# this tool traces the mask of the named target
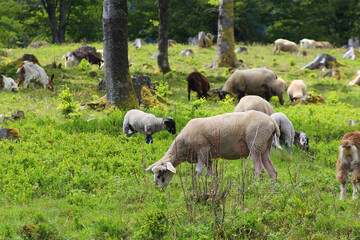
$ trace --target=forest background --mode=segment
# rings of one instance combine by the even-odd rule
[[[234,4],[234,21],[235,41],[247,43],[270,43],[279,37],[298,42],[303,38],[311,38],[319,41],[326,40],[338,47],[347,43],[348,38],[360,35],[360,2],[356,0],[294,0],[290,1],[272,0],[263,1],[257,0],[236,0]],[[103,38],[102,33],[102,0],[78,0],[74,1],[68,0],[3,0],[0,4],[0,47],[24,47],[38,40],[45,40],[52,43],[75,42],[85,41],[90,42],[101,42]],[[187,43],[189,37],[195,37],[199,31],[209,32],[216,35],[217,29],[218,8],[208,0],[172,0],[170,4],[169,17],[169,38],[181,43]],[[158,34],[158,0],[135,0],[128,2],[128,39],[143,38],[147,43],[156,42]],[[49,14],[52,9],[57,20],[56,24],[58,28],[64,27],[65,39],[54,39],[51,28],[51,18]],[[62,13],[65,13],[61,22]]]

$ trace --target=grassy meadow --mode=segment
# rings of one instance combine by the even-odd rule
[[[215,177],[207,178],[203,172],[200,180],[195,180],[195,164],[183,163],[177,167],[177,173],[165,191],[155,186],[152,173],[144,171],[147,166],[161,159],[177,135],[190,119],[232,112],[236,104],[232,99],[218,100],[198,100],[194,91],[191,96],[191,102],[187,100],[186,75],[195,70],[202,72],[209,80],[213,89],[222,86],[231,74],[228,68],[207,69],[215,57],[216,47],[206,49],[179,44],[169,48],[169,60],[172,71],[165,75],[157,71],[157,61],[149,58],[157,52],[157,45],[150,44],[138,49],[129,46],[129,58],[135,64],[129,68],[132,75],[149,75],[152,82],[159,82],[158,93],[170,101],[166,108],[157,107],[142,110],[152,113],[159,117],[173,116],[177,125],[177,134],[172,136],[167,130],[154,134],[154,144],[145,144],[145,136],[139,133],[129,138],[122,135],[122,123],[126,111],[114,110],[106,111],[80,107],[106,94],[97,90],[98,78],[89,76],[89,71],[95,71],[104,80],[104,71],[94,66],[83,65],[72,68],[66,68],[61,58],[66,52],[77,49],[80,43],[34,49],[15,49],[0,59],[0,73],[18,80],[17,68],[6,67],[6,64],[21,57],[23,53],[34,54],[49,75],[54,74],[55,91],[21,88],[17,93],[0,91],[0,114],[8,115],[17,110],[24,110],[25,119],[0,123],[3,128],[19,128],[22,138],[16,143],[7,139],[0,142],[0,239],[249,239],[360,239],[360,200],[351,200],[352,186],[348,184],[348,200],[339,201],[339,185],[335,178],[335,166],[340,139],[348,131],[360,130],[360,125],[349,126],[348,119],[360,120],[360,86],[346,86],[360,66],[359,60],[342,59],[345,49],[308,50],[309,55],[304,57],[284,53],[272,55],[273,45],[257,45],[247,46],[249,55],[236,54],[244,62],[239,69],[266,67],[274,71],[289,84],[294,79],[303,79],[310,93],[322,96],[327,103],[320,105],[302,105],[290,106],[288,95],[284,93],[285,105],[280,105],[276,96],[269,101],[276,111],[285,113],[292,122],[296,130],[305,132],[310,140],[310,150],[305,152],[295,146],[292,151],[272,149],[271,158],[278,172],[278,180],[274,192],[270,191],[270,181],[266,172],[261,180],[254,182],[253,164],[250,158],[231,161],[220,159],[214,162]],[[344,65],[338,68],[346,77],[340,80],[322,76],[323,72],[319,70],[299,70],[312,60],[319,52],[333,55]],[[76,109],[75,113],[65,118],[63,111],[65,103]],[[186,57],[178,54],[185,49],[193,49],[195,57]],[[63,64],[62,69],[50,67],[53,62]],[[102,50],[102,43],[88,44]],[[152,65],[153,69],[141,67],[145,63]],[[70,78],[60,78],[64,74]],[[64,102],[66,93],[68,101]]]

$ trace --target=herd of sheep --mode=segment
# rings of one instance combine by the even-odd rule
[[[284,103],[283,94],[286,90],[291,102],[293,102],[307,95],[307,88],[303,80],[293,80],[289,86],[272,71],[265,68],[238,70],[234,72],[221,88],[217,92],[221,100],[227,94],[232,93],[237,95],[239,102],[232,113],[228,113],[211,117],[194,119],[190,120],[175,139],[162,159],[149,166],[147,170],[153,171],[155,183],[162,187],[167,187],[176,172],[176,167],[184,161],[197,164],[196,169],[197,177],[200,177],[202,170],[205,165],[207,175],[212,175],[212,160],[220,157],[231,160],[251,156],[254,164],[256,178],[261,177],[264,166],[267,171],[272,182],[272,189],[277,179],[277,172],[270,158],[270,147],[281,148],[280,142],[287,148],[291,149],[295,143],[304,150],[309,150],[309,140],[305,133],[295,130],[289,118],[283,113],[276,113],[268,101],[273,96],[278,96],[280,104]],[[337,165],[337,179],[341,186],[340,200],[346,198],[346,186],[348,172],[353,172],[353,199],[357,198],[358,190],[360,183],[360,165],[359,161],[360,149],[360,132],[350,132],[345,135],[340,144],[339,151],[339,157]],[[149,137],[154,131],[150,133],[145,130],[150,129],[153,122],[162,123],[162,127],[157,127],[158,131],[163,130],[171,131],[169,127],[164,125],[165,119],[159,119],[151,114],[143,113],[139,114],[132,110],[125,115],[123,133],[129,135],[129,128],[143,133],[147,136],[145,141],[150,144]],[[187,76],[188,100],[190,100],[190,92],[195,90],[198,98],[209,97],[210,85],[208,79],[199,72],[192,72]],[[293,43],[284,39],[278,39],[275,43],[274,55],[277,51],[299,52],[298,47]],[[330,47],[326,42],[318,43],[312,40],[304,39],[301,42],[301,47],[309,48]],[[129,119],[133,114],[136,121],[134,126],[129,126]],[[147,121],[150,116],[155,120]]]
[[[215,91],[221,100],[230,93],[237,95],[239,102],[232,113],[227,113],[211,117],[191,119],[176,137],[163,158],[151,165],[147,169],[153,171],[155,183],[162,187],[167,187],[176,172],[176,167],[183,162],[197,163],[196,171],[199,178],[205,165],[207,175],[212,175],[212,159],[221,158],[232,160],[251,156],[254,166],[256,178],[260,178],[265,167],[274,186],[277,179],[277,171],[270,158],[271,147],[281,148],[280,142],[287,148],[292,149],[294,144],[299,146],[306,151],[309,147],[309,140],[305,133],[295,130],[290,120],[284,113],[276,112],[268,102],[272,96],[277,96],[280,104],[284,104],[283,94],[286,90],[291,103],[307,95],[307,88],[303,80],[293,80],[289,86],[272,71],[265,68],[256,68],[245,70],[236,70],[219,90]],[[346,184],[348,180],[348,172],[353,172],[353,199],[357,197],[358,189],[360,185],[360,132],[349,132],[343,138],[340,143],[337,167],[337,178],[341,187],[340,199],[346,199]],[[145,134],[147,143],[153,143],[152,135],[158,131],[166,130],[173,134],[177,133],[173,117],[159,118],[151,114],[134,109],[126,113],[123,124],[123,133],[129,137],[137,132]],[[20,84],[24,81],[24,87],[28,87],[30,83],[36,84],[54,91],[53,77],[49,78],[45,71],[38,64],[25,60],[17,70],[20,75],[18,84],[11,78],[0,75],[0,88],[17,91]],[[198,98],[208,98],[210,89],[210,83],[204,75],[198,72],[192,72],[187,76],[188,97],[189,101],[191,91],[195,91]],[[278,38],[275,42],[274,54],[281,51],[290,52],[299,52],[297,45],[290,41]],[[93,54],[83,54],[73,51],[65,55],[66,66],[71,66],[71,60],[82,57],[94,64],[101,64],[102,60],[94,57]],[[300,43],[301,47],[310,48],[316,48],[320,45],[313,40],[303,39]],[[352,81],[357,84],[359,76]],[[321,44],[326,47],[326,42]]]

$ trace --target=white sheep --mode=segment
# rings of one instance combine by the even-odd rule
[[[278,39],[273,43],[275,44],[275,48],[273,54],[274,54],[278,51],[279,55],[280,53],[280,51],[289,52],[292,54],[292,52],[298,52],[299,50],[296,44],[296,43],[293,42],[285,39]]]
[[[293,80],[287,90],[287,93],[289,97],[291,102],[296,101],[296,100],[301,98],[307,94],[307,88],[305,84],[302,80]]]
[[[230,160],[249,157],[247,156],[251,154],[255,169],[255,177],[258,178],[262,175],[264,165],[272,182],[272,189],[277,179],[277,172],[270,158],[270,153],[273,136],[274,133],[281,134],[277,125],[268,115],[258,111],[249,111],[245,112],[228,113],[211,117],[194,119],[190,120],[175,139],[162,159],[149,166],[146,170],[152,170],[156,184],[166,188],[176,171],[175,167],[185,161],[192,163],[197,163],[196,171],[199,178],[205,164],[208,175],[212,175],[212,160],[219,157]]]
[[[289,148],[293,148],[295,133],[295,131],[292,123],[291,122],[284,113],[279,112],[271,115],[271,117],[277,124],[280,130],[280,139],[285,145],[285,147]],[[280,141],[274,139],[277,137],[274,137],[273,146],[276,147],[276,141],[279,142],[281,142]],[[279,135],[277,138],[279,139]]]
[[[234,112],[245,112],[250,110],[254,110],[262,112],[270,116],[275,112],[270,103],[262,98],[258,96],[254,95],[247,95],[241,99],[237,105],[234,110]]]
[[[127,112],[124,118],[123,127],[123,134],[125,134],[129,137],[137,132],[140,132],[146,135],[146,139],[145,142],[149,144],[153,143],[152,133],[153,134],[162,130],[166,130],[173,134],[177,133],[176,132],[175,120],[171,117],[165,118],[158,118],[152,114],[146,113],[140,110],[133,109]]]
[[[4,76],[5,75],[0,75],[0,89],[3,90],[8,90],[13,92],[17,92],[18,90],[18,86],[16,82],[12,78]]]
[[[276,74],[272,71],[268,69],[262,68],[254,68],[256,69],[240,70],[236,70],[225,83],[221,90],[219,93],[219,98],[222,99],[226,96],[225,95],[231,92],[237,94],[239,100],[246,95],[256,95],[264,97],[268,102],[273,95],[278,96],[280,104],[284,103],[283,97],[283,93],[286,88],[286,83],[281,79],[277,78]]]
[[[54,74],[49,78],[44,69],[37,64],[32,62],[26,61],[24,61],[17,70],[17,73],[20,73],[18,87],[23,81],[24,83],[24,88],[28,88],[29,84],[33,82],[33,89],[35,89],[35,86],[38,85],[42,86],[45,90],[47,86],[50,90],[54,91],[54,84],[53,82]]]
[[[315,49],[315,43],[316,41],[311,39],[307,39],[305,38],[301,40],[300,41],[300,48]]]

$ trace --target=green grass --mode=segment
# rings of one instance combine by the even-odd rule
[[[104,79],[104,72],[93,65],[87,70],[72,68],[52,69],[51,62],[59,63],[66,52],[76,49],[80,44],[34,49],[14,49],[7,59],[0,59],[0,71],[17,80],[16,69],[6,67],[5,62],[19,58],[24,53],[35,54],[49,75],[55,74],[55,92],[39,89],[35,91],[21,88],[18,93],[0,91],[0,114],[10,115],[12,111],[21,110],[25,112],[25,119],[0,123],[1,127],[18,128],[21,132],[21,140],[16,143],[6,140],[0,141],[0,239],[124,239],[128,237],[142,239],[318,239],[358,239],[360,235],[359,201],[339,201],[339,187],[335,177],[335,166],[339,141],[347,131],[359,130],[359,125],[351,127],[346,122],[350,119],[360,120],[360,87],[346,85],[356,71],[360,69],[360,62],[340,59],[345,50],[310,50],[310,56],[300,57],[286,53],[272,56],[273,46],[248,45],[248,55],[236,55],[245,62],[243,68],[266,67],[273,70],[289,84],[293,79],[303,79],[311,93],[323,96],[327,104],[317,106],[291,106],[288,97],[284,92],[285,105],[281,106],[275,96],[270,101],[276,112],[284,112],[292,122],[296,130],[305,131],[310,139],[310,150],[307,154],[295,147],[292,154],[288,151],[272,150],[271,158],[278,171],[278,182],[274,192],[270,192],[270,182],[266,173],[262,180],[254,182],[253,165],[251,159],[229,161],[220,159],[217,163],[219,170],[219,178],[201,178],[194,187],[192,174],[195,166],[188,163],[181,164],[167,189],[163,192],[153,184],[153,174],[144,171],[146,167],[160,159],[165,153],[175,137],[167,132],[155,133],[153,145],[144,144],[144,135],[136,134],[130,138],[122,137],[122,123],[126,111],[97,111],[89,109],[79,110],[77,116],[64,117],[62,113],[60,93],[69,88],[74,106],[82,105],[106,94],[96,90],[98,80],[87,75],[91,71],[95,71]],[[186,76],[195,69],[208,76],[212,88],[221,87],[231,74],[227,68],[208,69],[216,54],[216,48],[203,49],[185,45],[179,45],[169,48],[169,60],[172,71],[165,76],[156,71],[158,62],[149,58],[157,52],[157,45],[146,45],[139,49],[129,46],[129,58],[135,64],[130,69],[132,75],[143,74],[150,75],[152,82],[160,82],[162,92],[172,102],[165,111],[157,107],[145,110],[159,117],[173,116],[179,132],[191,118],[206,117],[233,111],[236,101],[202,101],[196,99],[196,93],[192,92],[191,101],[187,102]],[[342,80],[321,77],[322,71],[300,70],[319,53],[330,53],[346,66],[338,68],[347,78]],[[201,199],[216,183],[224,190],[227,182],[231,183],[227,198]],[[185,48],[190,48],[195,52],[195,57],[185,57],[178,54]],[[144,63],[152,64],[154,70],[141,68]],[[24,231],[23,226],[36,226],[32,232]],[[90,44],[102,50],[102,43]],[[71,77],[66,79],[59,78],[63,73]],[[347,196],[351,196],[350,184]]]

